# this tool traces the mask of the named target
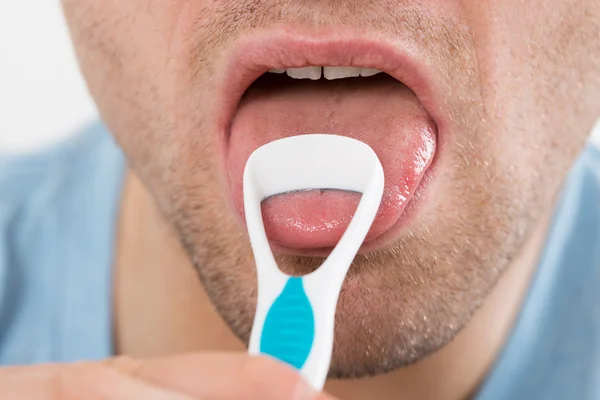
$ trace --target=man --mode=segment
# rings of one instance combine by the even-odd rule
[[[152,1],[62,0],[83,73],[104,121],[47,154],[0,160],[0,361],[0,399],[328,399],[600,399],[600,152],[586,141],[600,110],[600,4],[597,0],[548,1],[400,1],[162,0]],[[335,133],[367,142],[381,159],[386,177],[385,195],[376,219],[348,274],[338,304],[334,353],[325,393],[313,393],[292,368],[269,358],[246,356],[256,296],[255,267],[244,224],[241,175],[249,154],[261,145],[282,137],[312,133]],[[282,271],[302,275],[317,268],[344,232],[358,197],[338,191],[307,191],[268,198],[263,207],[266,230]]]

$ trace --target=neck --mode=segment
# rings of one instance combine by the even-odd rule
[[[174,233],[158,212],[151,197],[140,182],[130,173],[125,187],[119,231],[115,271],[115,343],[118,352],[135,357],[157,357],[175,353],[203,351],[244,351],[244,346],[232,333],[215,310],[204,290],[193,267]],[[485,377],[502,347],[520,307],[545,237],[546,224],[542,223],[495,287],[469,324],[452,342],[436,353],[416,364],[388,375],[353,381],[329,381],[326,386],[327,391],[345,400],[372,398],[383,399],[462,399],[469,398]]]

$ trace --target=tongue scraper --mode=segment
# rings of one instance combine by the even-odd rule
[[[357,140],[338,135],[310,134],[276,140],[259,148],[250,156],[244,172],[243,185],[246,223],[257,269],[258,291],[256,312],[248,351],[252,355],[268,355],[295,367],[309,384],[318,391],[322,390],[329,370],[333,345],[335,312],[341,288],[350,265],[369,231],[380,205],[384,186],[384,173],[380,162],[374,151],[367,145]],[[315,271],[303,277],[288,276],[280,270],[271,251],[264,227],[260,203],[268,197],[283,193],[311,189],[336,189],[362,193],[361,199],[351,223],[337,245],[323,264]]]

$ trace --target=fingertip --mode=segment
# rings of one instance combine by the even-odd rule
[[[255,367],[258,366],[254,371],[262,371],[267,373],[261,374],[262,378],[266,378],[271,382],[273,377],[278,380],[281,385],[284,382],[292,383],[292,390],[291,400],[338,400],[337,398],[325,393],[317,390],[303,378],[299,371],[291,366],[277,359],[267,356],[261,355],[254,357]],[[284,384],[283,386],[291,387]]]
[[[292,400],[338,400],[338,398],[328,394],[324,392],[320,392],[316,390],[309,384],[305,380],[300,380]]]
[[[320,393],[315,390],[312,386],[302,379],[301,378],[298,382],[295,392],[293,396],[293,400],[317,400],[322,397]]]
[[[249,387],[255,388],[258,392],[269,393],[268,399],[278,400],[283,398],[287,398],[293,400],[321,400],[320,393],[305,381],[298,370],[287,364],[270,356],[262,355],[257,356],[253,356],[248,364],[250,368],[245,375],[248,379]]]

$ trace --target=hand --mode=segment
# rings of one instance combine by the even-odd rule
[[[274,360],[263,357],[251,357],[245,354],[233,353],[199,353],[149,360],[135,360],[121,357],[98,363],[55,364],[49,365],[0,368],[0,399],[37,400],[215,400],[243,399],[260,400],[334,400],[323,393],[314,393],[296,371]]]

